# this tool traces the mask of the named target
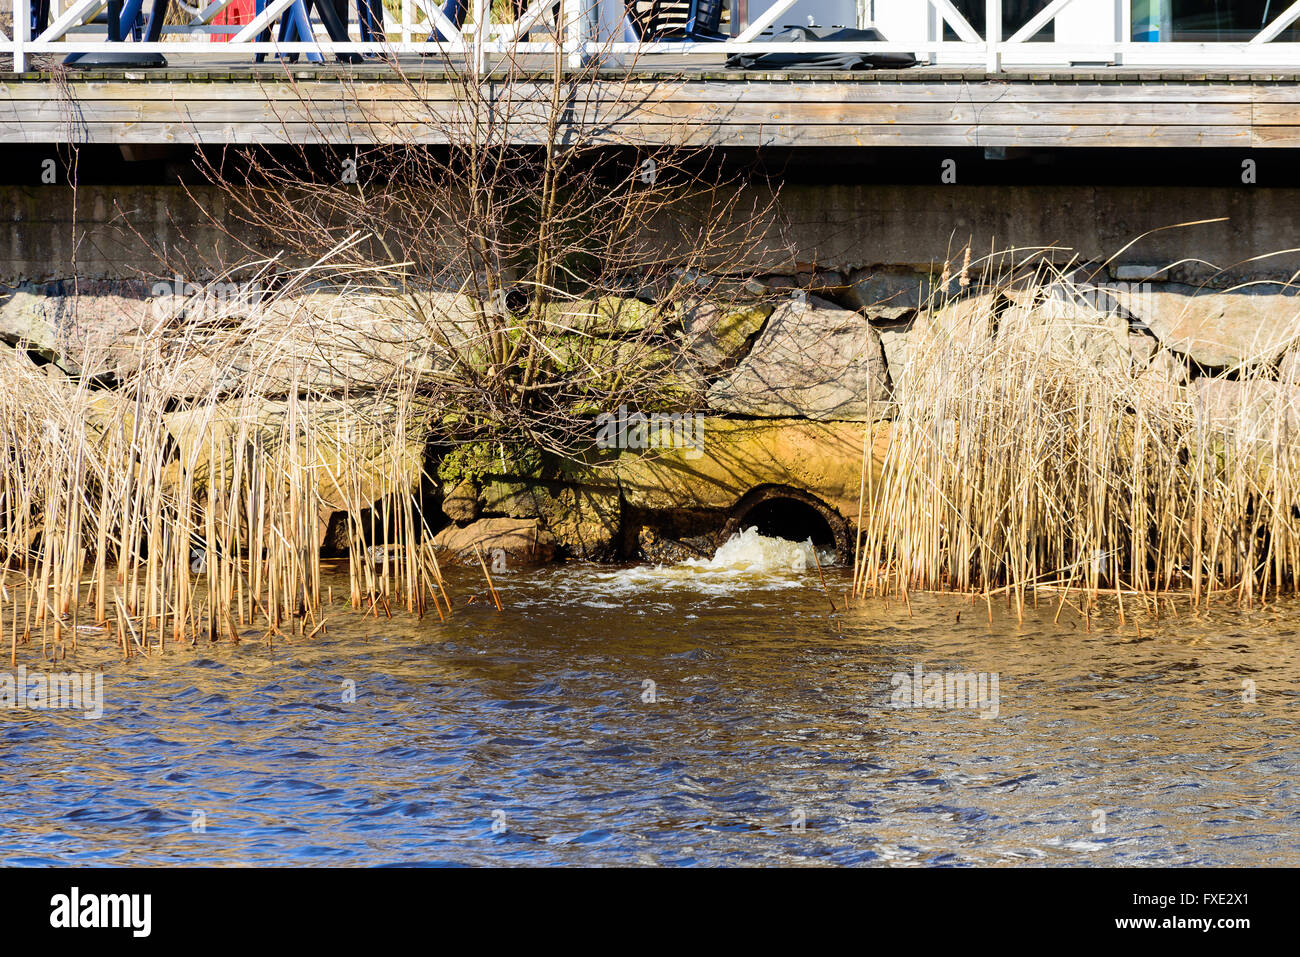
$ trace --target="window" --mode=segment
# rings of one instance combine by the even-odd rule
[[[1282,0],[1133,0],[1134,38],[1200,42],[1244,42],[1251,39],[1291,4]],[[1294,42],[1297,34],[1292,26],[1277,39]],[[1140,30],[1152,31],[1153,26],[1158,28],[1158,35],[1142,37]]]
[[[1243,42],[1251,39],[1290,5],[1291,0],[1130,0],[1132,7],[1133,39],[1150,41]],[[1048,5],[1051,0],[1002,0],[1004,39],[1012,34]],[[954,5],[977,32],[984,36],[986,0],[954,0]],[[1292,25],[1277,38],[1282,41],[1300,42],[1300,26]],[[1041,41],[1054,39],[1054,24],[1049,24],[1034,39]],[[950,25],[945,24],[944,36],[945,40],[957,40],[958,36]]]

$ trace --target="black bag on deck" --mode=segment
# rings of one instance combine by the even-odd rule
[[[736,54],[727,59],[726,66],[733,69],[779,70],[796,69],[819,69],[845,71],[876,68],[897,69],[915,66],[918,62],[911,54],[899,53],[807,53]],[[798,42],[809,41],[840,42],[879,42],[885,40],[876,29],[845,29],[832,30],[828,28],[795,27],[771,38],[773,42]]]

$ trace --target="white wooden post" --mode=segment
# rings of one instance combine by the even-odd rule
[[[879,2],[874,5],[874,20],[872,24],[886,40],[901,44],[910,42],[926,43],[930,38],[931,7],[928,0],[889,0],[889,2]],[[908,51],[905,45],[898,52],[911,52],[919,59],[930,63],[933,59],[930,54],[914,50]]]
[[[490,17],[490,0],[474,0],[474,33],[473,56],[475,74],[481,77],[486,71],[487,64],[485,46],[488,39],[488,32]]]
[[[748,23],[748,0],[729,0],[730,23],[729,35],[735,38]]]
[[[31,23],[30,0],[14,0],[14,45],[13,63],[14,73],[21,73],[26,71],[26,55],[24,51],[24,46],[31,41]]]
[[[412,42],[412,32],[411,28],[412,24],[411,0],[401,0],[401,25],[400,42],[403,47]]]
[[[1073,0],[1060,11],[1055,20],[1057,41],[1080,45],[1088,44],[1109,47],[1117,41],[1129,42],[1122,34],[1125,17],[1123,8],[1128,6],[1127,0]],[[1114,62],[1115,55],[1113,51],[1101,57],[1088,57],[1088,61]]]
[[[1115,0],[1119,15],[1118,20],[1116,42],[1120,44],[1127,44],[1132,42],[1133,38],[1132,11],[1132,0]],[[1116,65],[1124,65],[1123,54],[1117,53],[1115,59]]]
[[[623,63],[623,57],[619,54],[603,49],[607,44],[621,42],[623,38],[623,24],[626,12],[623,0],[567,0],[566,5],[572,7],[568,30],[569,43],[576,45],[569,55],[569,67],[576,69],[594,65],[601,67],[617,67]],[[589,52],[582,48],[588,44],[596,44],[598,48],[595,52]]]
[[[583,47],[590,35],[588,15],[594,0],[562,0],[561,13],[565,29],[561,33],[569,47],[567,62],[570,69],[581,69],[586,63]]]
[[[1001,59],[1000,46],[1002,42],[1002,0],[986,0],[986,69],[988,73],[997,73],[1001,71]]]

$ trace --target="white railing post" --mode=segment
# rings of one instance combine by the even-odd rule
[[[1132,14],[1132,0],[1115,0],[1118,14],[1117,21],[1117,49],[1115,57],[1115,65],[1124,65],[1124,55],[1118,51],[1122,45],[1131,43],[1133,39]]]
[[[567,57],[568,66],[572,69],[581,69],[586,63],[584,46],[591,35],[591,16],[595,0],[562,0],[562,16],[565,22],[563,34],[569,49]]]
[[[486,72],[487,62],[487,56],[485,48],[488,38],[488,29],[490,17],[490,0],[474,0],[474,24],[475,28],[473,50],[474,69],[477,76],[481,77]]]
[[[411,0],[401,0],[401,21],[400,44],[404,47],[412,42],[412,29]]]
[[[1122,34],[1124,19],[1123,8],[1128,6],[1128,0],[1120,0],[1118,7],[1116,0],[1072,0],[1060,10],[1055,19],[1057,41],[1069,44],[1093,46],[1105,50],[1104,55],[1066,56],[1067,62],[1093,62],[1114,63],[1118,55],[1117,34]],[[1122,35],[1118,42],[1128,42]]]
[[[31,41],[31,15],[30,6],[31,0],[14,0],[13,8],[14,12],[13,17],[14,41],[13,68],[15,73],[25,72],[26,66],[26,54],[24,49],[25,45]]]
[[[748,0],[729,0],[729,33],[730,37],[736,37],[748,23]]]
[[[986,69],[988,73],[997,73],[1001,71],[1001,56],[1000,47],[1002,40],[1002,0],[986,0]]]
[[[598,53],[602,66],[614,69],[621,67],[625,61],[622,54],[614,50],[608,49],[609,45],[622,42],[624,21],[627,15],[625,0],[596,0],[598,6],[596,20],[597,42],[602,46]]]
[[[984,42],[986,50],[984,62],[984,69],[991,73],[1002,73],[1002,0],[985,0],[984,7]]]
[[[929,0],[911,0],[911,2],[891,2],[877,3],[874,10],[872,26],[879,30],[886,40],[899,44],[899,52],[909,52],[926,62],[934,62],[933,54],[919,50],[909,50],[907,42],[925,44],[931,39],[930,26],[932,10]]]

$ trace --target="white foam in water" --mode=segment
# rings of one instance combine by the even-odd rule
[[[802,587],[808,575],[817,575],[812,539],[799,542],[763,536],[753,527],[732,535],[709,559],[691,559],[672,565],[638,566],[598,575],[598,586],[606,596],[662,589],[686,589],[710,595],[719,595],[757,589],[778,589]],[[815,558],[825,565],[834,561],[834,553],[818,552]]]
[[[686,561],[680,565],[702,569],[750,572],[782,573],[789,572],[802,573],[813,569],[815,564],[814,547],[810,538],[802,542],[794,542],[786,539],[766,537],[758,533],[756,528],[751,527],[733,535],[719,548],[710,560],[695,559]]]

